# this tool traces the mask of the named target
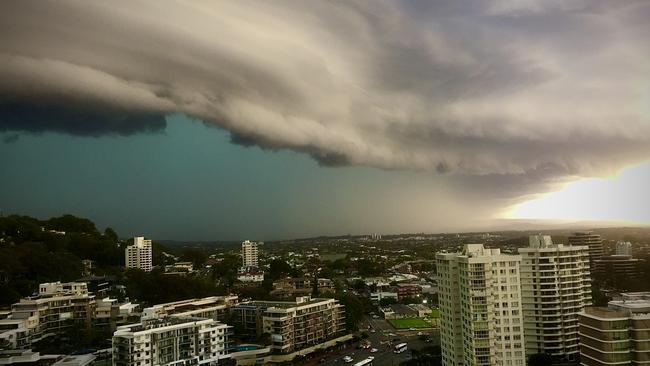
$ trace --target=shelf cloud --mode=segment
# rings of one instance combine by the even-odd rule
[[[55,1],[1,1],[0,6],[0,130],[29,132],[52,131],[91,136],[159,131],[165,128],[164,115],[182,113],[230,131],[233,143],[270,149],[289,149],[308,154],[324,166],[364,165],[387,169],[429,170],[439,173],[491,177],[518,176],[525,182],[571,176],[605,175],[650,158],[650,98],[649,93],[650,3],[646,1],[550,1],[546,0],[478,1],[292,1],[254,2]]]

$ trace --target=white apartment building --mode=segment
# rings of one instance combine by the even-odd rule
[[[88,293],[85,283],[72,282],[68,283],[55,282],[39,284],[39,296],[23,298],[17,303],[12,305],[10,314],[7,318],[0,321],[0,338],[9,341],[10,347],[30,347],[32,343],[37,342],[48,337],[56,336],[76,325],[90,326],[96,306],[95,296]]]
[[[144,271],[152,271],[152,241],[144,238],[145,237],[134,237],[134,243],[125,249],[125,258],[126,268],[133,268],[140,269]]]
[[[519,274],[521,258],[519,255],[502,254],[499,249],[487,249],[481,244],[466,244],[462,253],[440,253],[436,254],[439,289],[439,304],[441,316],[441,337],[442,361],[444,366],[464,366],[485,365],[524,366],[525,362],[524,338]]]
[[[83,282],[72,282],[62,283],[59,281],[55,282],[47,283],[41,283],[39,286],[39,295],[43,296],[59,294],[74,294],[81,295],[88,294],[88,288],[87,283]]]
[[[164,318],[144,320],[140,323],[122,326],[118,327],[113,336],[112,341],[113,366],[197,365],[217,364],[219,360],[228,358],[229,326],[218,322],[213,319],[191,318]]]
[[[522,258],[521,269],[521,293],[524,318],[525,346],[527,355],[545,353],[559,359],[570,360],[577,360],[579,353],[579,314],[584,308],[592,304],[589,262],[589,247],[585,245],[579,246],[568,246],[553,243],[550,236],[535,235],[529,237],[529,246],[518,249]]]
[[[246,240],[242,244],[242,268],[254,267],[258,267],[258,243]]]

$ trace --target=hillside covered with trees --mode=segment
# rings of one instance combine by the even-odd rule
[[[93,261],[93,271],[95,275],[113,275],[117,283],[125,285],[127,289],[126,295],[132,300],[146,304],[214,294],[217,290],[213,283],[202,278],[173,276],[167,276],[157,269],[149,273],[134,270],[124,271],[124,250],[131,240],[120,240],[118,235],[111,227],[100,231],[93,222],[84,218],[68,215],[42,220],[27,216],[12,215],[0,218],[0,307],[6,307],[25,296],[29,296],[37,292],[39,283],[57,281],[73,281],[82,277],[82,260],[89,259]],[[175,249],[153,242],[153,259],[154,265],[166,264],[170,259],[163,252],[185,258],[196,253],[177,253]]]

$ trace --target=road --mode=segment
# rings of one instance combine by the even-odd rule
[[[373,319],[366,317],[360,325],[360,329],[369,327],[376,332],[368,331],[369,337],[367,340],[371,343],[371,348],[377,348],[379,352],[371,353],[369,349],[356,349],[352,348],[324,356],[325,362],[318,363],[318,365],[328,366],[339,365],[346,365],[342,358],[346,355],[352,357],[354,361],[347,364],[352,365],[367,358],[371,355],[375,357],[373,364],[375,366],[397,366],[402,362],[410,359],[411,355],[410,349],[421,349],[428,346],[439,344],[439,334],[437,330],[433,331],[423,331],[425,334],[430,335],[433,340],[431,344],[419,339],[418,331],[397,331],[387,322],[383,319]],[[399,354],[393,353],[394,344],[406,342],[409,350]],[[398,337],[398,341],[393,342]]]

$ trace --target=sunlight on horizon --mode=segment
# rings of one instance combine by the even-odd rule
[[[650,163],[643,164],[625,169],[613,178],[585,178],[567,184],[559,191],[545,194],[541,197],[518,204],[510,212],[507,218],[518,219],[586,220],[620,221],[634,223],[650,223],[650,204],[648,197],[648,190],[650,186]]]

